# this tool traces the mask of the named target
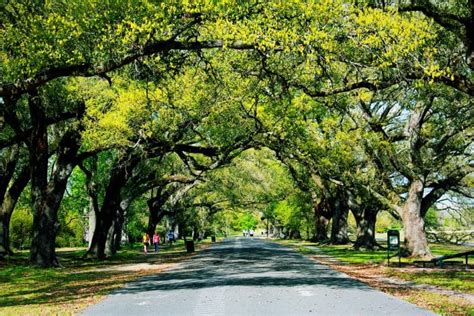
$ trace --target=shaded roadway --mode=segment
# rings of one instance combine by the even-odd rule
[[[168,271],[155,275],[141,278],[114,292],[102,302],[85,310],[84,315],[250,315],[433,315],[427,311],[373,289],[366,285],[326,266],[319,264],[304,256],[278,244],[257,238],[240,238],[226,240],[205,250]]]

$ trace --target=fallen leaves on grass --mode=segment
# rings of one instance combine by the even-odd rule
[[[128,282],[144,276],[153,275],[167,269],[171,268],[186,259],[194,255],[185,253],[180,246],[165,248],[162,252],[145,255],[135,250],[127,250],[117,256],[106,261],[86,260],[76,260],[77,254],[69,255],[65,253],[63,258],[64,268],[56,269],[40,269],[28,266],[27,258],[14,258],[15,262],[4,266],[0,271],[0,315],[71,315],[79,312],[88,306],[96,303],[103,299],[107,294],[116,289],[122,287]],[[198,250],[208,248],[208,244],[201,244],[196,246]]]
[[[443,315],[451,315],[455,316],[474,315],[474,305],[466,299],[449,295],[434,293],[428,290],[414,288],[406,285],[406,281],[391,278],[389,283],[386,267],[372,264],[341,264],[327,258],[318,256],[311,257],[320,263],[327,265],[336,270],[344,273],[382,291],[422,307]]]

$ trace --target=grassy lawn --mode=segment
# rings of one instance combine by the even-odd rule
[[[440,315],[459,316],[470,316],[474,315],[474,307],[465,300],[459,298],[446,295],[441,295],[439,294],[421,290],[398,290],[391,292],[390,290],[385,292],[387,292],[411,303],[432,311]]]
[[[426,284],[433,285],[465,293],[474,294],[474,273],[471,271],[428,271],[424,270],[419,272],[414,272],[398,271],[392,268],[387,271],[388,276],[394,276],[408,281],[412,281],[418,284]]]
[[[341,261],[349,263],[373,263],[378,264],[383,262],[387,257],[387,252],[383,250],[368,251],[362,250],[354,250],[351,245],[321,245],[305,241],[291,240],[278,240],[279,243],[295,247],[297,248],[299,252],[306,254],[321,253],[334,257]],[[317,247],[318,250],[315,249],[311,247]]]
[[[163,246],[158,253],[143,254],[141,243],[122,250],[114,257],[104,261],[88,259],[79,259],[86,249],[76,249],[58,250],[58,256],[63,267],[59,268],[42,269],[34,267],[28,265],[28,252],[21,252],[5,262],[0,262],[0,315],[45,315],[54,314],[67,315],[77,313],[88,305],[96,303],[111,291],[122,286],[126,282],[142,276],[156,273],[190,256],[184,249],[183,241],[179,241],[172,246]],[[197,245],[197,250],[208,245],[211,240],[204,240]]]
[[[344,262],[353,263],[362,263],[379,264],[386,263],[387,259],[387,250],[375,250],[371,251],[363,250],[354,250],[351,245],[323,245],[318,247],[318,249],[325,254],[332,256]],[[472,250],[472,247],[454,245],[444,244],[431,244],[430,247],[434,256],[438,256],[457,253]],[[411,258],[401,258],[401,263],[410,263],[415,260]],[[317,245],[306,242],[300,246],[305,248],[312,245],[317,247]],[[454,258],[449,261],[455,261],[464,262],[464,258]],[[390,260],[395,262],[399,259],[395,257]],[[302,251],[312,251],[310,249]],[[391,254],[396,254],[395,252],[391,252]],[[474,259],[471,259],[473,263]]]
[[[378,264],[384,262],[387,258],[387,252],[380,250],[371,251],[357,250],[352,249],[352,247],[348,245],[330,245],[326,246],[318,247],[320,251],[327,255],[334,257],[344,262],[353,263],[361,263]]]
[[[442,288],[468,294],[474,294],[474,272],[470,270],[465,270],[459,266],[455,269],[431,269],[421,269],[413,267],[412,263],[413,259],[407,258],[402,258],[403,268],[394,267],[386,268],[387,258],[386,250],[367,251],[363,250],[354,250],[351,245],[320,245],[305,241],[289,240],[278,240],[279,243],[293,247],[303,254],[312,255],[322,254],[338,259],[343,265],[333,265],[330,261],[325,263],[340,271],[344,272],[386,292],[433,311],[442,315],[474,315],[474,306],[467,301],[460,298],[428,291],[406,288],[402,286],[397,288],[385,286],[371,281],[376,274],[382,277],[394,277],[419,284],[432,285]],[[443,244],[430,244],[434,256],[439,256],[472,250],[472,247]],[[463,258],[451,259],[464,262]],[[398,258],[393,258],[393,262],[397,262]],[[324,260],[316,256],[317,260]],[[470,258],[470,262],[474,262],[474,259]]]

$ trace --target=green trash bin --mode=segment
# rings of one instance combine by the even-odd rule
[[[186,243],[186,249],[187,253],[191,253],[195,251],[194,245],[194,241],[192,240],[187,240]]]

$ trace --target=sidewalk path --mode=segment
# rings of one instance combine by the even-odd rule
[[[278,244],[257,238],[245,238],[241,237],[227,240],[221,243],[216,244],[172,269],[153,276],[148,276],[135,281],[109,295],[104,301],[85,310],[83,315],[269,315],[397,315],[434,315],[430,312],[393,297],[389,296],[326,266],[318,264],[304,256]]]

